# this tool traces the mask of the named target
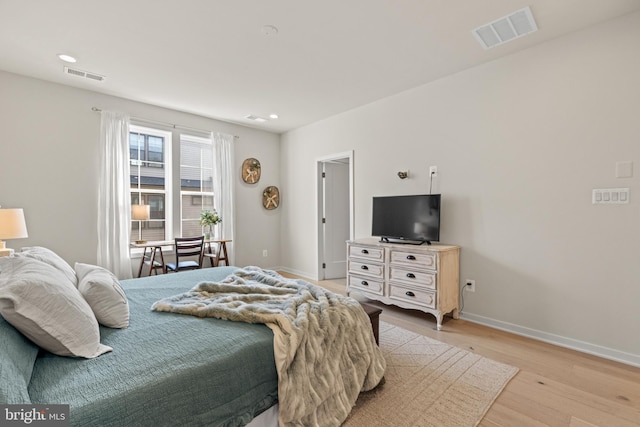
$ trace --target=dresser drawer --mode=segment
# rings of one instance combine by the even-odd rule
[[[428,308],[436,308],[436,292],[417,290],[415,288],[396,284],[390,284],[390,298],[396,300],[408,302]]]
[[[435,270],[437,266],[437,254],[433,253],[418,253],[405,251],[391,250],[391,263],[408,266],[410,265],[419,268],[426,268]]]
[[[383,295],[383,288],[384,290],[383,282],[378,280],[364,277],[353,276],[349,276],[349,282],[348,284],[349,288],[353,288],[361,290],[367,292],[374,293],[379,295]]]
[[[396,267],[390,267],[390,281],[409,283],[419,287],[434,290],[438,287],[436,282],[437,276],[435,272],[425,271],[420,272]]]
[[[384,262],[384,249],[382,248],[351,245],[349,248],[349,257],[355,257],[375,261]]]
[[[349,273],[356,274],[365,275],[377,278],[383,281],[384,275],[384,266],[380,264],[361,262],[359,260],[355,260],[349,259]]]

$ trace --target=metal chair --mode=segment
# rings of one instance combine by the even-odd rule
[[[204,244],[204,236],[200,236],[198,237],[175,238],[175,253],[176,259],[175,263],[166,263],[165,268],[165,273],[172,271],[178,272],[184,270],[202,269]],[[197,256],[199,261],[191,260],[193,259],[180,261],[187,257]]]

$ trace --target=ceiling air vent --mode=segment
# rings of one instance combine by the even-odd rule
[[[537,25],[528,6],[511,14],[501,18],[483,26],[477,28],[472,31],[473,34],[478,41],[485,49],[489,49],[533,32],[537,31]]]
[[[67,74],[92,80],[101,82],[105,80],[105,76],[90,72],[72,68],[65,66],[63,71]]]
[[[267,120],[267,119],[254,115],[249,115],[245,116],[246,119],[258,122],[266,122]]]

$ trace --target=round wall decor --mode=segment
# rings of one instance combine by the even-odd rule
[[[279,189],[275,186],[268,186],[263,192],[263,205],[265,209],[270,210],[277,208],[279,205]]]
[[[255,184],[260,180],[261,172],[261,165],[258,159],[252,158],[248,158],[243,161],[242,168],[242,178],[244,182],[251,184]]]

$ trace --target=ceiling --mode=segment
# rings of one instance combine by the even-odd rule
[[[19,74],[280,133],[290,130],[415,87],[612,18],[640,10],[640,0],[330,0],[313,2],[301,0],[185,0],[178,1],[132,0],[0,0],[0,69]],[[540,30],[489,50],[484,50],[471,34],[473,29],[529,5]],[[105,82],[97,82],[63,73],[63,63],[56,55],[60,53],[67,53],[77,58],[74,68],[106,76]],[[267,118],[273,112],[280,117],[260,124],[244,118],[250,114]],[[276,35],[264,30],[266,25],[276,26]]]

